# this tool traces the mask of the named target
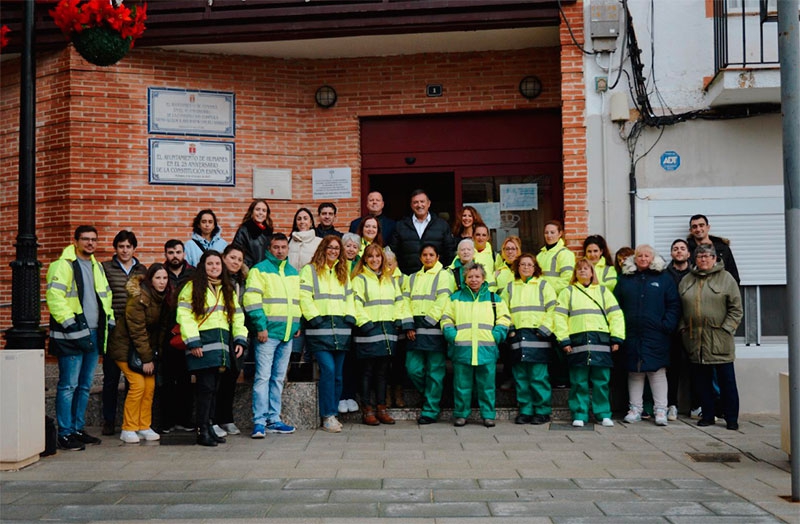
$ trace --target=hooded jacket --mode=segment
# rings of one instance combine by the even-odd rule
[[[511,319],[506,303],[494,293],[489,290],[488,284],[484,282],[476,294],[467,285],[452,294],[441,320],[442,329],[445,339],[451,344],[452,362],[475,366],[490,364],[494,365],[498,357],[498,345],[506,339]]]
[[[221,228],[218,227],[217,233],[213,235],[210,242],[197,233],[193,233],[190,239],[184,244],[185,260],[189,265],[196,267],[204,252],[208,250],[214,250],[222,253],[225,248],[229,243],[221,237]],[[198,245],[198,241],[202,248]]]
[[[316,236],[315,229],[305,231],[294,231],[290,234],[288,257],[289,263],[300,272],[304,266],[310,262],[314,254],[322,239]]]
[[[734,279],[737,285],[741,282],[737,266],[730,247],[730,239],[709,235],[708,238],[713,245],[717,254],[717,259],[724,263],[724,268]],[[694,252],[697,246],[697,241],[691,235],[687,238],[687,242],[691,255],[690,264],[694,266]]]
[[[256,265],[249,271],[243,300],[245,312],[252,323],[255,331],[268,331],[268,337],[286,342],[292,339],[300,328],[300,284],[299,273],[287,260],[279,260],[267,250],[265,259]]]
[[[508,340],[513,351],[519,354],[519,360],[523,362],[547,363],[550,355],[550,341],[554,328],[554,314],[557,298],[552,286],[542,278],[532,277],[527,280],[518,279],[508,284],[501,291],[501,296],[506,302],[510,312],[512,323]]]
[[[405,279],[404,284],[404,295],[414,322],[415,340],[407,342],[407,349],[423,351],[445,351],[445,343],[439,322],[449,301],[449,297],[456,288],[451,273],[443,268],[441,263],[437,261],[431,269],[427,270],[423,267],[416,273]]]
[[[66,356],[92,352],[105,353],[108,331],[115,326],[115,320],[112,304],[112,293],[102,267],[92,254],[91,258],[95,291],[98,298],[99,314],[98,337],[100,348],[95,347],[91,342],[90,330],[83,314],[80,294],[73,266],[77,259],[75,245],[71,244],[62,251],[60,258],[53,262],[48,269],[46,280],[47,284],[46,299],[50,315],[50,334],[49,353],[56,356]]]
[[[722,261],[718,261],[712,268],[706,271],[693,267],[690,274],[683,278],[678,288],[683,309],[683,315],[679,326],[682,334],[682,341],[692,363],[701,364],[719,364],[733,362],[735,358],[735,349],[734,334],[743,316],[742,302],[738,286],[731,274],[724,269]]]
[[[622,267],[622,274],[614,291],[617,300],[625,316],[626,335],[623,347],[628,371],[637,372],[651,372],[670,365],[669,355],[671,338],[677,327],[681,314],[680,298],[674,281],[670,274],[665,271],[666,263],[660,256],[656,255],[647,270],[639,272],[633,256],[627,258]]]
[[[155,292],[142,284],[143,277],[138,275],[127,281],[126,288],[128,298],[123,316],[118,320],[115,328],[109,337],[109,343],[108,356],[117,361],[127,361],[128,351],[133,347],[140,355],[143,363],[152,362],[156,357],[158,348],[162,347],[166,331],[173,325],[167,321],[168,311],[163,311],[165,294]]]
[[[543,272],[543,278],[549,282],[554,289],[557,295],[568,286],[573,275],[575,264],[575,255],[565,244],[563,239],[559,239],[555,245],[549,249],[544,245],[536,256],[537,261]]]

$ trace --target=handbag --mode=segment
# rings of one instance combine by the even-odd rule
[[[143,363],[140,355],[132,345],[128,352],[127,363],[130,370],[139,374],[144,374],[143,367]]]

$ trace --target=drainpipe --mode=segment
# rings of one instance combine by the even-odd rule
[[[637,187],[635,162],[631,159],[629,174],[629,193],[630,215],[630,247],[636,247],[636,213],[635,208]]]

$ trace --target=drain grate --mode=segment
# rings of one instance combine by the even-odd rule
[[[687,454],[694,462],[717,463],[740,462],[741,458],[741,453],[712,453],[692,452]]]

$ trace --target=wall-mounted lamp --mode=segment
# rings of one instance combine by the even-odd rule
[[[336,104],[337,98],[337,94],[333,87],[328,85],[324,85],[317,89],[315,96],[315,100],[317,105],[323,108],[329,108]]]
[[[540,79],[537,76],[531,75],[523,78],[519,84],[519,91],[521,95],[527,99],[532,100],[538,97],[542,91],[542,84]]]

